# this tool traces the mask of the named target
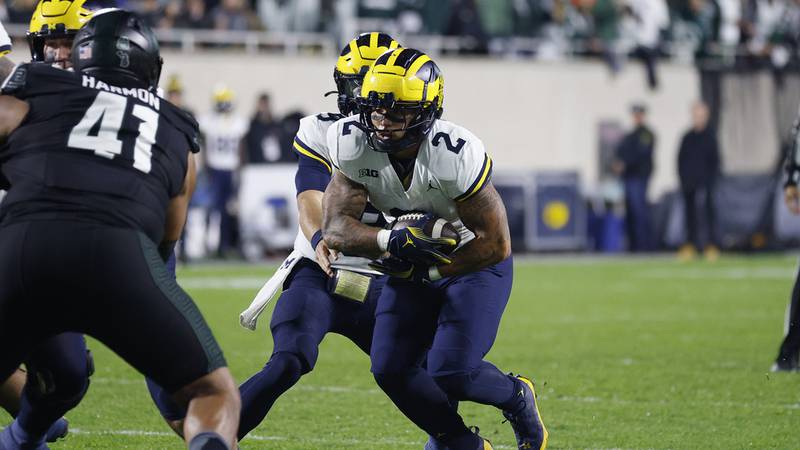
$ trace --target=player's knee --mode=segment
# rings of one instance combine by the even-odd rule
[[[81,359],[60,361],[46,367],[42,366],[32,367],[29,373],[30,388],[34,390],[35,395],[41,396],[64,403],[77,403],[83,396],[89,387],[89,377],[92,372],[93,365],[90,360]]]
[[[379,387],[385,392],[391,396],[393,392],[403,392],[403,387],[406,383],[407,377],[400,373],[373,373],[374,378]]]
[[[469,398],[470,392],[470,387],[472,383],[471,378],[469,373],[454,373],[456,374],[440,375],[435,375],[433,378],[437,384],[448,396],[450,398],[459,400]]]
[[[274,371],[277,375],[276,379],[279,385],[288,387],[293,385],[300,379],[303,374],[308,371],[303,369],[307,367],[302,358],[293,352],[279,352],[272,355],[264,369]]]

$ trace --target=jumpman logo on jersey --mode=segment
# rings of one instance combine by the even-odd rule
[[[434,189],[438,190],[439,188],[434,186],[432,183],[433,182],[429,180],[428,185],[427,191]]]
[[[405,246],[410,245],[413,247],[415,247],[415,246],[414,242],[409,238],[411,237],[407,235],[406,237],[406,241],[403,245],[402,247],[404,248]]]

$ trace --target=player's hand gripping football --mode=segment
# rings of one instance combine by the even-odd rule
[[[443,264],[450,264],[451,260],[442,250],[452,249],[458,244],[455,239],[443,236],[436,238],[432,237],[423,230],[427,222],[431,221],[432,215],[426,214],[406,227],[392,230],[388,242],[388,252],[400,260],[419,265],[428,266]]]

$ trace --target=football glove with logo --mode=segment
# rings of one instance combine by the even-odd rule
[[[391,230],[389,236],[386,249],[391,255],[408,262],[427,266],[442,264],[450,264],[451,260],[444,251],[454,248],[458,242],[454,239],[449,237],[433,238],[423,230],[427,222],[431,220],[431,215],[425,215],[407,227]]]

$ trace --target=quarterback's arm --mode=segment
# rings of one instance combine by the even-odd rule
[[[452,264],[436,266],[443,277],[453,276],[476,271],[500,262],[511,254],[510,234],[504,205],[494,186],[490,182],[474,195],[463,201],[456,203],[458,214],[465,226],[475,234],[475,238],[451,255]]]
[[[28,103],[11,96],[4,95],[0,95],[0,143],[3,143],[6,139],[22,122],[30,110]]]
[[[337,250],[347,254],[367,257],[375,259],[379,257],[384,253],[379,246],[377,239],[379,228],[368,226],[359,221],[367,203],[368,193],[364,187],[350,180],[340,172],[336,172],[327,188],[323,197],[323,221],[322,230],[325,241],[331,249]]]
[[[175,244],[180,238],[186,220],[189,203],[195,188],[196,180],[196,170],[194,156],[190,151],[187,157],[187,172],[185,177],[183,186],[179,194],[171,199],[167,209],[166,218],[165,231],[162,241],[159,245],[159,253],[165,261],[172,254]]]

